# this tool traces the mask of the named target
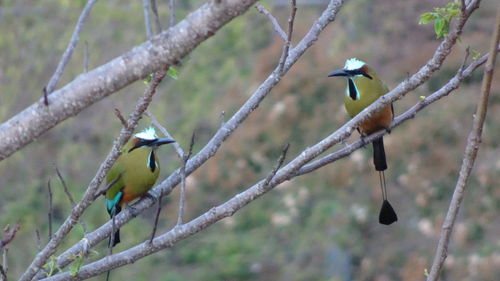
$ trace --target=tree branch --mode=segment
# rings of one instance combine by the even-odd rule
[[[172,27],[175,25],[176,21],[176,14],[175,16],[176,8],[176,0],[169,0],[169,15],[170,13],[169,22],[169,26]]]
[[[484,70],[480,96],[473,122],[473,127],[468,137],[463,159],[459,175],[446,217],[443,223],[441,232],[432,266],[427,281],[435,281],[439,279],[439,274],[447,256],[447,250],[456,218],[467,186],[467,182],[474,164],[481,141],[482,131],[487,111],[488,100],[490,92],[494,69],[500,37],[500,5],[497,11],[495,27],[491,41],[490,50],[490,54]]]
[[[278,34],[284,41],[285,43],[287,40],[287,35],[281,27],[278,22],[276,18],[260,4],[256,4],[255,7],[259,12],[267,17],[270,21],[274,29]]]
[[[180,193],[179,200],[179,210],[178,214],[177,225],[179,225],[183,224],[184,218],[185,209],[186,201],[186,164],[190,157],[191,157],[194,145],[195,137],[195,133],[193,132],[190,143],[188,151],[188,154],[184,153],[181,158],[182,163],[181,164],[180,170],[181,178]]]
[[[67,197],[70,202],[72,208],[74,208],[76,204],[76,203],[73,197],[69,191],[69,189],[57,166],[57,165],[54,164],[54,165],[56,172],[57,175],[63,187],[63,189]],[[88,230],[86,225],[82,218],[79,218],[79,222],[83,229],[84,233],[88,233]]]
[[[446,57],[450,52],[467,19],[475,8],[471,8],[461,17],[453,30],[443,41],[427,64],[393,90],[373,104],[338,130],[320,142],[304,151],[284,167],[279,170],[268,184],[263,180],[234,197],[225,203],[214,208],[193,220],[174,229],[154,239],[151,244],[147,241],[127,250],[84,266],[75,278],[79,280],[91,277],[116,267],[131,263],[147,255],[165,248],[171,247],[177,242],[200,231],[225,217],[230,216],[247,204],[273,188],[277,185],[293,177],[296,172],[304,165],[335,144],[348,137],[359,124],[364,121],[377,111],[425,82],[441,65]],[[179,181],[179,170],[175,172],[151,192],[158,192],[160,196],[168,194]],[[205,150],[209,149],[215,153],[217,149],[224,140],[224,138],[215,146],[208,146],[217,137],[217,133],[206,147],[197,155],[187,163],[187,171],[190,173]],[[87,236],[90,245],[97,242],[92,240],[105,233],[109,235],[109,223]],[[117,215],[117,224],[120,225],[129,220],[132,215],[129,211]],[[134,206],[138,210],[142,210],[151,205],[151,199],[143,199]],[[223,136],[229,136],[228,130],[238,113],[236,113],[218,132],[224,131]],[[301,47],[302,40],[291,52],[284,67],[290,67],[296,50]],[[63,280],[69,276],[65,273],[50,277],[45,280]],[[61,255],[66,256],[74,250],[79,248],[77,244]],[[61,258],[57,261],[63,264],[69,260]],[[327,19],[333,20],[334,15],[326,15]],[[274,78],[275,71],[270,77]],[[247,102],[252,101],[252,96]],[[211,157],[209,153],[206,157]],[[263,85],[258,89],[262,89]]]
[[[131,136],[140,118],[150,103],[158,85],[167,73],[167,68],[156,73],[144,94],[140,99],[134,110],[130,115],[126,127],[122,128],[120,134],[115,140],[110,152],[102,163],[94,178],[93,178],[80,202],[72,209],[71,213],[57,231],[49,242],[37,255],[30,265],[23,274],[19,280],[22,281],[28,281],[32,279],[51,255],[55,252],[57,247],[65,236],[67,235],[81,216],[86,208],[97,198],[96,191],[104,179],[106,174],[119,156],[121,148]],[[88,245],[84,237],[80,243]]]
[[[267,95],[273,87],[277,85],[281,78],[304,53],[318,38],[320,34],[330,22],[334,21],[337,14],[345,0],[330,0],[329,4],[318,19],[313,23],[311,28],[301,41],[291,50],[284,66],[284,71],[281,75],[277,73],[277,69],[275,69],[242,106],[228,121],[224,123],[202,150],[189,160],[186,166],[186,175],[190,174],[202,165],[216,153],[224,141],[229,137],[260,103]],[[151,191],[156,197],[168,195],[176,185],[180,184],[180,173],[179,169],[170,176]],[[108,222],[101,227],[85,236],[88,242],[88,246],[92,247],[107,237],[111,232],[111,224]],[[82,251],[82,242],[78,242],[59,256],[56,263],[62,268],[66,266],[72,261],[74,256]],[[116,218],[116,222],[118,227],[133,218],[137,214],[133,214],[126,209],[119,214]],[[139,213],[150,207],[154,203],[152,199],[148,198],[143,198],[133,206]],[[38,279],[46,276],[37,276]]]
[[[172,65],[188,54],[203,41],[212,36],[223,26],[232,19],[242,14],[258,0],[226,0],[224,1],[210,1],[189,15],[175,26],[167,30],[109,62],[78,77],[70,83],[51,94],[48,98],[50,105],[50,110],[43,103],[43,98],[0,125],[0,160],[4,159],[33,141],[37,137],[66,119],[77,114],[85,108],[135,81],[144,77],[166,66]]]
[[[297,8],[296,5],[296,0],[290,0],[290,13],[288,21],[288,30],[286,40],[283,49],[278,68],[278,73],[282,73],[284,65],[289,54],[289,50],[291,45],[291,40],[293,32],[293,27]]]
[[[77,22],[74,32],[70,41],[57,67],[55,72],[44,89],[44,93],[51,94],[55,88],[64,70],[70,59],[79,40],[79,36],[84,24],[87,20],[91,10],[93,6],[98,0],[89,0],[85,6]]]
[[[20,228],[20,225],[18,221],[13,227],[8,226],[4,228],[4,235],[0,241],[0,249],[4,248],[7,245],[14,239],[16,234]]]
[[[150,13],[151,8],[150,4],[150,0],[143,0],[143,10],[145,25],[146,34],[147,40],[150,40],[152,38],[153,34],[153,29],[152,29]]]
[[[156,33],[160,33],[161,32],[163,28],[162,29],[161,22],[159,16],[157,7],[156,0],[151,0],[151,8],[153,12],[155,25],[156,25]],[[175,26],[175,23],[174,24]]]

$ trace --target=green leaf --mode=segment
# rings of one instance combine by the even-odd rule
[[[175,67],[170,67],[167,72],[167,75],[176,80],[178,79],[178,73],[177,69],[173,68]]]
[[[69,267],[69,269],[70,275],[73,276],[77,275],[83,263],[83,255],[84,254],[80,253],[72,257],[74,258],[73,264]]]
[[[472,52],[472,60],[477,60],[481,55],[481,53],[477,50],[473,49]]]
[[[438,39],[442,37],[445,25],[446,22],[444,18],[440,18],[435,20],[434,27],[435,32]]]
[[[420,15],[419,25],[420,24],[426,24],[434,20],[440,16],[436,13],[432,12],[428,12]]]
[[[152,73],[148,75],[143,81],[146,86],[147,84],[148,86],[149,82],[150,84],[153,78],[153,73]]]

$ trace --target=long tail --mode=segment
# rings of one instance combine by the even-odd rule
[[[375,167],[376,171],[384,171],[387,169],[387,165],[384,146],[383,139],[382,137],[378,139],[373,141],[373,160]]]
[[[114,231],[114,235],[110,235],[108,245],[109,248],[111,248],[115,246],[119,243],[120,243],[120,229],[115,227],[115,221],[114,219],[117,214],[121,212],[121,208],[118,204],[115,208],[115,212],[111,212],[113,213],[109,215],[111,216],[113,222],[112,225],[112,230]]]
[[[383,203],[379,215],[379,224],[390,225],[398,220],[397,215],[390,203],[389,203],[387,195],[385,176],[384,171],[388,168],[387,164],[384,146],[383,139],[382,137],[373,142],[373,160],[375,168],[379,173],[380,184],[383,197]]]
[[[115,217],[121,210],[121,208],[118,204],[111,209],[108,209],[108,213],[109,213],[112,220],[112,232],[114,232],[114,234],[109,236],[108,247],[108,254],[111,255],[113,247],[119,243],[120,243],[120,232],[119,228],[116,228],[115,221]],[[110,281],[110,276],[111,270],[108,270],[106,276],[106,281]]]
[[[117,245],[117,244],[121,242],[120,239],[120,231],[121,230],[117,229],[114,234],[114,236],[113,238],[110,236],[108,244],[108,246],[113,247]]]

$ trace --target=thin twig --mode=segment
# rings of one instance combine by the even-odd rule
[[[84,44],[84,50],[83,67],[83,72],[86,73],[88,72],[89,58],[88,42],[85,39]]]
[[[462,76],[462,74],[464,70],[468,59],[470,54],[470,49],[469,45],[466,49],[464,58],[462,63],[460,67],[458,72],[460,76],[461,74]]]
[[[281,27],[278,22],[276,18],[266,9],[260,4],[256,4],[255,7],[260,13],[264,15],[270,20],[272,25],[274,29],[283,40],[285,42],[287,42],[287,35]]]
[[[269,185],[269,184],[283,164],[287,154],[290,144],[288,143],[286,143],[283,148],[279,158],[276,165],[265,179],[264,184],[265,186]]]
[[[220,118],[219,116],[220,122],[220,127],[221,129],[224,125],[226,121],[225,120],[225,111],[221,111]]]
[[[66,195],[70,202],[72,208],[74,208],[76,204],[76,203],[73,197],[70,192],[68,187],[57,166],[57,165],[54,164],[54,165],[56,172],[57,175],[63,187],[63,189]],[[79,221],[80,225],[81,225],[85,234],[88,233],[87,227],[85,222],[80,217]]]
[[[2,254],[2,260],[3,260],[2,264],[4,268],[4,271],[5,275],[7,274],[8,270],[9,269],[7,256],[9,249],[8,247],[5,247]],[[4,279],[7,280],[7,278]]]
[[[169,3],[169,15],[170,13],[169,22],[169,26],[172,27],[176,24],[176,0],[170,0]]]
[[[192,154],[195,138],[195,133],[193,132],[190,143],[188,152],[187,154],[183,154],[181,161],[182,161],[180,170],[181,176],[180,194],[179,199],[179,209],[177,222],[177,226],[183,224],[184,220],[185,209],[186,203],[186,164]]]
[[[119,119],[124,128],[127,128],[127,122],[123,116],[118,108],[114,108],[114,112],[115,116]]]
[[[0,266],[0,270],[1,278],[0,280],[5,281],[7,281],[7,273],[9,268],[8,267],[7,252],[8,254],[8,247],[5,247],[3,250],[2,256],[3,262]]]
[[[153,12],[154,16],[154,19],[156,27],[156,33],[160,33],[162,31],[162,27],[161,24],[157,7],[156,0],[151,0],[151,8]]]
[[[49,242],[52,238],[52,224],[53,206],[53,196],[51,186],[51,182],[49,178],[47,185],[48,191],[49,208],[48,213],[48,223],[49,229],[48,238]]]
[[[149,40],[153,36],[153,32],[151,24],[150,13],[150,8],[151,10],[150,4],[150,0],[143,0],[143,10],[145,26],[147,39]]]
[[[7,281],[7,270],[3,268],[3,266],[4,265],[0,264],[0,281]],[[6,252],[8,251],[4,251],[4,255]]]
[[[54,167],[56,171],[56,173],[63,187],[63,189],[69,200],[72,207],[73,207],[77,204],[76,203],[73,198],[73,197],[69,191],[69,190],[63,177],[62,176],[62,175],[56,164],[54,164]]]
[[[165,137],[174,139],[173,138],[172,135],[168,132],[166,128],[160,124],[153,114],[148,110],[145,113],[145,114],[151,121],[151,122]],[[184,152],[182,148],[179,143],[175,142],[171,144],[174,146],[174,147],[178,156],[182,159],[182,157],[184,154]]]
[[[162,196],[159,196],[157,201],[157,207],[154,221],[154,225],[150,236],[149,243],[151,244],[156,234],[157,228],[159,221],[159,217],[161,212],[162,204]]]
[[[88,17],[93,6],[98,0],[88,0],[81,14],[80,15],[71,39],[57,67],[55,72],[44,89],[44,93],[48,94],[52,93],[56,86],[64,70],[70,59],[79,40],[79,36],[82,29]]]
[[[41,239],[41,237],[39,229],[36,229],[35,232],[36,238],[36,242],[37,248],[40,252],[42,250]]]
[[[7,245],[14,239],[16,234],[20,228],[20,223],[18,222],[12,227],[8,226],[5,228],[4,229],[4,235],[0,241],[0,249],[4,248]]]
[[[44,105],[47,106],[49,105],[48,98],[47,89],[45,86],[42,90],[44,101]]]
[[[290,0],[290,15],[288,21],[288,30],[285,45],[284,45],[278,68],[278,73],[282,73],[284,68],[284,65],[289,54],[289,50],[291,45],[291,41],[293,32],[293,27],[297,8],[296,4],[296,0]]]
[[[463,159],[459,175],[450,204],[446,217],[443,223],[441,232],[433,262],[427,281],[433,281],[438,280],[441,269],[447,256],[448,247],[452,232],[465,191],[467,187],[467,182],[472,170],[481,141],[481,137],[484,123],[487,111],[488,100],[490,92],[497,52],[496,51],[500,41],[500,5],[498,7],[495,27],[491,41],[490,48],[490,54],[484,70],[480,96],[473,122],[473,127],[468,137]]]

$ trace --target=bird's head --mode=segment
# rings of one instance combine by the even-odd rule
[[[140,132],[135,134],[127,144],[125,148],[127,152],[131,152],[136,149],[145,147],[153,150],[162,145],[175,142],[175,140],[170,138],[159,138],[156,133],[155,129],[153,127],[149,127]]]
[[[339,70],[334,71],[329,74],[328,73],[328,77],[345,77],[348,81],[347,95],[352,99],[356,100],[360,98],[360,94],[355,85],[354,81],[361,80],[365,82],[379,83],[379,79],[377,77],[375,72],[364,62],[355,58],[351,58],[346,60],[344,68]]]

